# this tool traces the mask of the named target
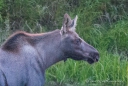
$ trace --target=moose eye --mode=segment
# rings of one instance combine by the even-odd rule
[[[75,39],[74,42],[75,44],[79,45],[81,42],[81,40],[79,39]]]

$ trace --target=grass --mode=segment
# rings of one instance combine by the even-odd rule
[[[84,40],[88,40],[86,41],[96,47],[100,53],[100,60],[99,62],[92,65],[88,64],[87,62],[81,61],[77,62],[69,59],[67,62],[61,62],[53,66],[47,70],[46,75],[46,82],[49,83],[49,81],[53,81],[55,85],[55,81],[56,82],[56,86],[76,86],[86,86],[84,85],[90,86],[94,85],[95,86],[126,86],[128,82],[128,65],[127,58],[128,60],[127,53],[127,45],[128,43],[127,38],[128,33],[127,28],[128,22],[124,20],[120,21],[119,21],[112,26],[108,28],[105,27],[101,25],[100,27],[91,26],[86,28],[81,27],[81,25],[76,28],[80,28],[77,31]]]
[[[127,76],[128,64],[126,60],[124,60],[120,61],[120,55],[116,54],[111,54],[106,51],[102,50],[98,50],[100,51],[100,61],[91,65],[84,61],[77,62],[72,60],[69,60],[66,62],[65,63],[63,62],[58,63],[47,70],[46,75],[46,82],[53,81],[58,82],[59,84],[59,86],[63,85],[63,82],[64,83],[76,84],[76,83],[80,85],[95,84],[110,84],[114,86],[115,86],[116,83],[118,86],[124,84],[122,85],[126,85],[128,77]],[[65,86],[67,86],[68,85],[64,85]]]
[[[49,68],[46,72],[46,86],[101,86],[127,86],[128,84],[128,50],[127,52],[128,46],[128,28],[127,30],[128,24],[128,9],[127,0],[118,1],[112,0],[97,0],[93,1],[89,0],[53,0],[42,0],[44,1],[36,0],[30,0],[32,1],[24,0],[17,0],[12,2],[8,1],[8,2],[1,0],[0,3],[0,43],[3,43],[10,33],[14,30],[24,30],[28,32],[40,32],[49,31],[58,28],[60,28],[62,24],[62,20],[64,13],[68,12],[73,19],[77,13],[78,17],[77,32],[80,36],[82,38],[99,50],[100,54],[100,60],[99,62],[92,65],[91,65],[84,61],[74,61],[70,59],[67,61],[58,63]]]

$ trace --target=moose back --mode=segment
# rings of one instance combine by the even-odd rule
[[[52,65],[62,60],[66,61],[69,58],[76,60],[82,60],[86,61],[91,64],[98,61],[99,59],[99,54],[97,50],[93,47],[87,43],[82,39],[79,36],[75,31],[76,27],[77,20],[77,16],[72,20],[68,14],[65,14],[64,16],[64,20],[62,26],[60,30],[58,28],[57,30],[45,33],[32,34],[21,31],[15,33],[8,38],[1,47],[0,50],[0,86],[42,86],[44,85],[45,77],[45,70]]]

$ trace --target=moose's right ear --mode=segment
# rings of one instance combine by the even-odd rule
[[[69,15],[66,13],[64,16],[63,24],[61,28],[61,33],[62,35],[66,34],[69,30],[69,26],[71,25],[72,21]]]

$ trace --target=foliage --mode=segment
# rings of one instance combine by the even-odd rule
[[[34,0],[10,0],[6,2],[5,1],[5,5],[8,5],[6,6],[8,7],[4,8],[6,17],[8,17],[10,22],[10,29],[13,30],[18,30],[16,29],[24,30],[32,32],[34,31],[35,32],[40,32],[43,26],[43,30],[45,28],[48,28],[44,30],[52,30],[57,27],[61,24],[60,20],[62,21],[62,18],[64,18],[59,16],[63,16],[64,13],[73,9],[70,8],[74,8],[69,5],[71,4],[66,2],[68,1],[64,0]],[[74,0],[71,0],[68,2],[72,1]],[[1,16],[4,17],[4,16],[5,15]]]
[[[75,85],[78,86],[85,86],[85,84],[87,85],[91,83],[92,85],[94,82],[94,85],[99,86],[103,86],[107,84],[111,84],[107,86],[119,86],[123,85],[125,86],[127,82],[127,78],[128,78],[126,75],[127,75],[127,67],[128,63],[124,60],[120,61],[120,55],[116,54],[110,54],[106,51],[100,50],[100,55],[101,57],[99,62],[92,65],[87,64],[89,63],[83,62],[76,62],[72,60],[69,60],[65,63],[62,62],[57,64],[57,65],[52,66],[46,73],[46,79],[49,81],[54,80],[55,82],[59,82],[59,84],[63,85],[63,83],[67,83],[67,82],[71,84],[75,84],[82,83],[79,85]],[[99,84],[100,82],[100,85],[96,85]],[[66,86],[65,84],[64,86]]]
[[[74,62],[76,61],[69,60],[65,63],[62,62],[50,68],[46,73],[47,82],[48,80],[52,81],[60,83],[58,84],[64,83],[80,83],[84,85],[85,83],[88,84],[92,81],[100,82],[104,81],[108,82],[113,81],[121,81],[121,84],[127,82],[128,80],[128,76],[126,71],[128,71],[128,65],[127,61],[128,57],[128,28],[127,30],[128,24],[128,5],[128,1],[126,0],[1,0],[0,3],[0,43],[1,43],[6,39],[9,34],[16,30],[24,30],[28,32],[43,32],[53,30],[61,27],[64,13],[67,13],[73,18],[77,13],[78,17],[77,31],[80,36],[90,44],[92,45],[98,49],[100,53],[100,62],[97,63],[91,66],[84,62]],[[113,85],[120,86],[115,83],[113,83]],[[96,85],[99,86],[101,85]]]

